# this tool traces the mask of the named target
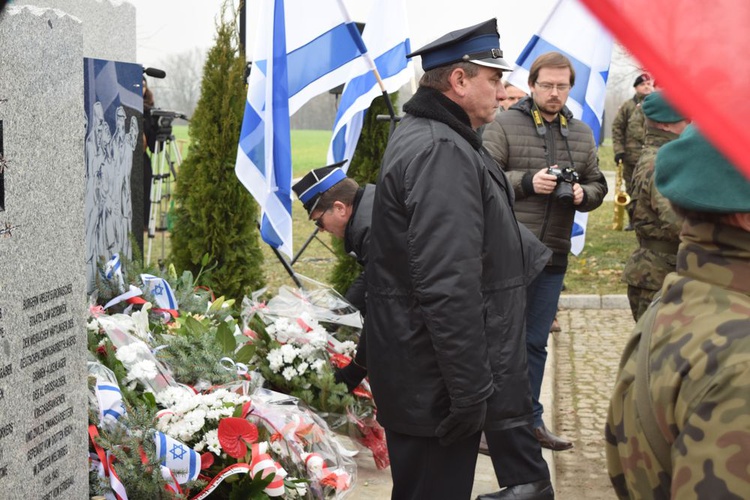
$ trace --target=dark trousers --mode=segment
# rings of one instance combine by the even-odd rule
[[[481,432],[449,446],[441,446],[437,437],[421,437],[408,435],[386,430],[387,445],[389,453],[393,486],[391,500],[455,500],[470,499],[472,491],[480,437]]]
[[[490,455],[498,482],[501,487],[505,487],[534,482],[551,478],[547,464],[543,458],[540,444],[534,435],[530,425],[499,431],[484,431]]]
[[[528,375],[531,388],[534,417],[534,427],[540,427],[543,423],[543,406],[539,400],[547,356],[547,345],[550,329],[555,317],[564,278],[564,273],[551,273],[545,269],[540,274],[527,288],[526,331],[526,339]]]

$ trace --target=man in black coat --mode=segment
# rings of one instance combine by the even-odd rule
[[[477,129],[493,120],[502,99],[506,97],[501,78],[510,67],[502,58],[495,19],[448,34],[408,56],[421,55],[424,73],[415,96],[403,106],[406,114],[387,146],[375,193],[367,268],[367,367],[381,425],[385,428],[391,464],[394,499],[465,499],[471,494],[481,431],[486,430],[493,461],[501,486],[509,486],[496,498],[553,499],[549,473],[530,427],[532,414],[523,331],[526,285],[543,267],[550,254],[516,219],[513,212],[513,191],[505,175],[485,149]]]
[[[344,297],[364,315],[366,310],[365,295],[365,274],[367,259],[372,208],[375,190],[375,186],[371,184],[361,187],[352,179],[346,176],[341,167],[344,161],[336,164],[312,170],[292,187],[318,229],[330,233],[336,237],[343,239],[345,251],[354,256],[360,265],[365,269],[352,284]],[[362,330],[355,357],[349,365],[336,371],[336,380],[340,383],[345,383],[350,391],[357,387],[366,375],[366,334]]]

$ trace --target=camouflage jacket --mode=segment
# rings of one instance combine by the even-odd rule
[[[624,268],[622,280],[629,285],[656,291],[661,288],[665,276],[675,268],[677,248],[682,220],[673,210],[668,200],[661,195],[654,185],[653,172],[658,149],[665,144],[677,138],[677,134],[648,127],[644,148],[635,170],[632,181],[635,209],[631,220],[640,245],[632,254]],[[670,244],[674,245],[674,251],[667,251],[663,248],[655,248],[653,242],[659,242],[655,245],[666,247]]]
[[[605,432],[608,469],[612,483],[619,498],[644,499],[742,499],[750,496],[750,475],[747,468],[750,455],[750,233],[728,226],[686,220],[683,228],[676,272],[668,275],[661,290],[661,302],[650,308],[635,327],[635,335],[625,348],[610,405]],[[635,373],[638,348],[649,348],[650,377],[648,391],[660,432],[671,446],[671,472],[661,469],[645,436],[635,410],[634,377],[644,375]],[[641,330],[655,313],[650,346],[638,346]]]
[[[625,157],[624,162],[633,165],[637,163],[644,143],[645,135],[645,120],[640,105],[645,96],[641,96],[637,94],[630,99],[624,102],[620,107],[612,123],[612,137],[614,154],[625,153]]]

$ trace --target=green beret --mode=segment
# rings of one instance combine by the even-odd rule
[[[695,126],[691,124],[685,130],[680,137],[662,146],[658,151],[655,163],[655,184],[660,193],[668,199],[683,208],[699,212],[724,213],[737,213],[750,212],[750,181],[741,173],[716,149],[702,136]]]
[[[643,112],[647,118],[655,122],[664,123],[675,123],[684,120],[684,119],[666,100],[661,92],[653,92],[645,97],[641,105]]]

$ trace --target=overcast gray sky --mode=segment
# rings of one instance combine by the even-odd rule
[[[502,45],[507,61],[513,62],[533,34],[547,17],[557,0],[462,0],[451,2],[436,0],[406,0],[413,48],[417,48],[450,31],[471,25],[497,16]],[[223,0],[125,0],[136,7],[138,62],[146,66],[156,66],[166,55],[183,52],[196,47],[207,50],[212,44],[215,31],[215,19]],[[355,21],[361,21],[369,10],[373,0],[344,0]],[[260,0],[247,0],[249,13],[248,31],[253,39],[254,21]]]

